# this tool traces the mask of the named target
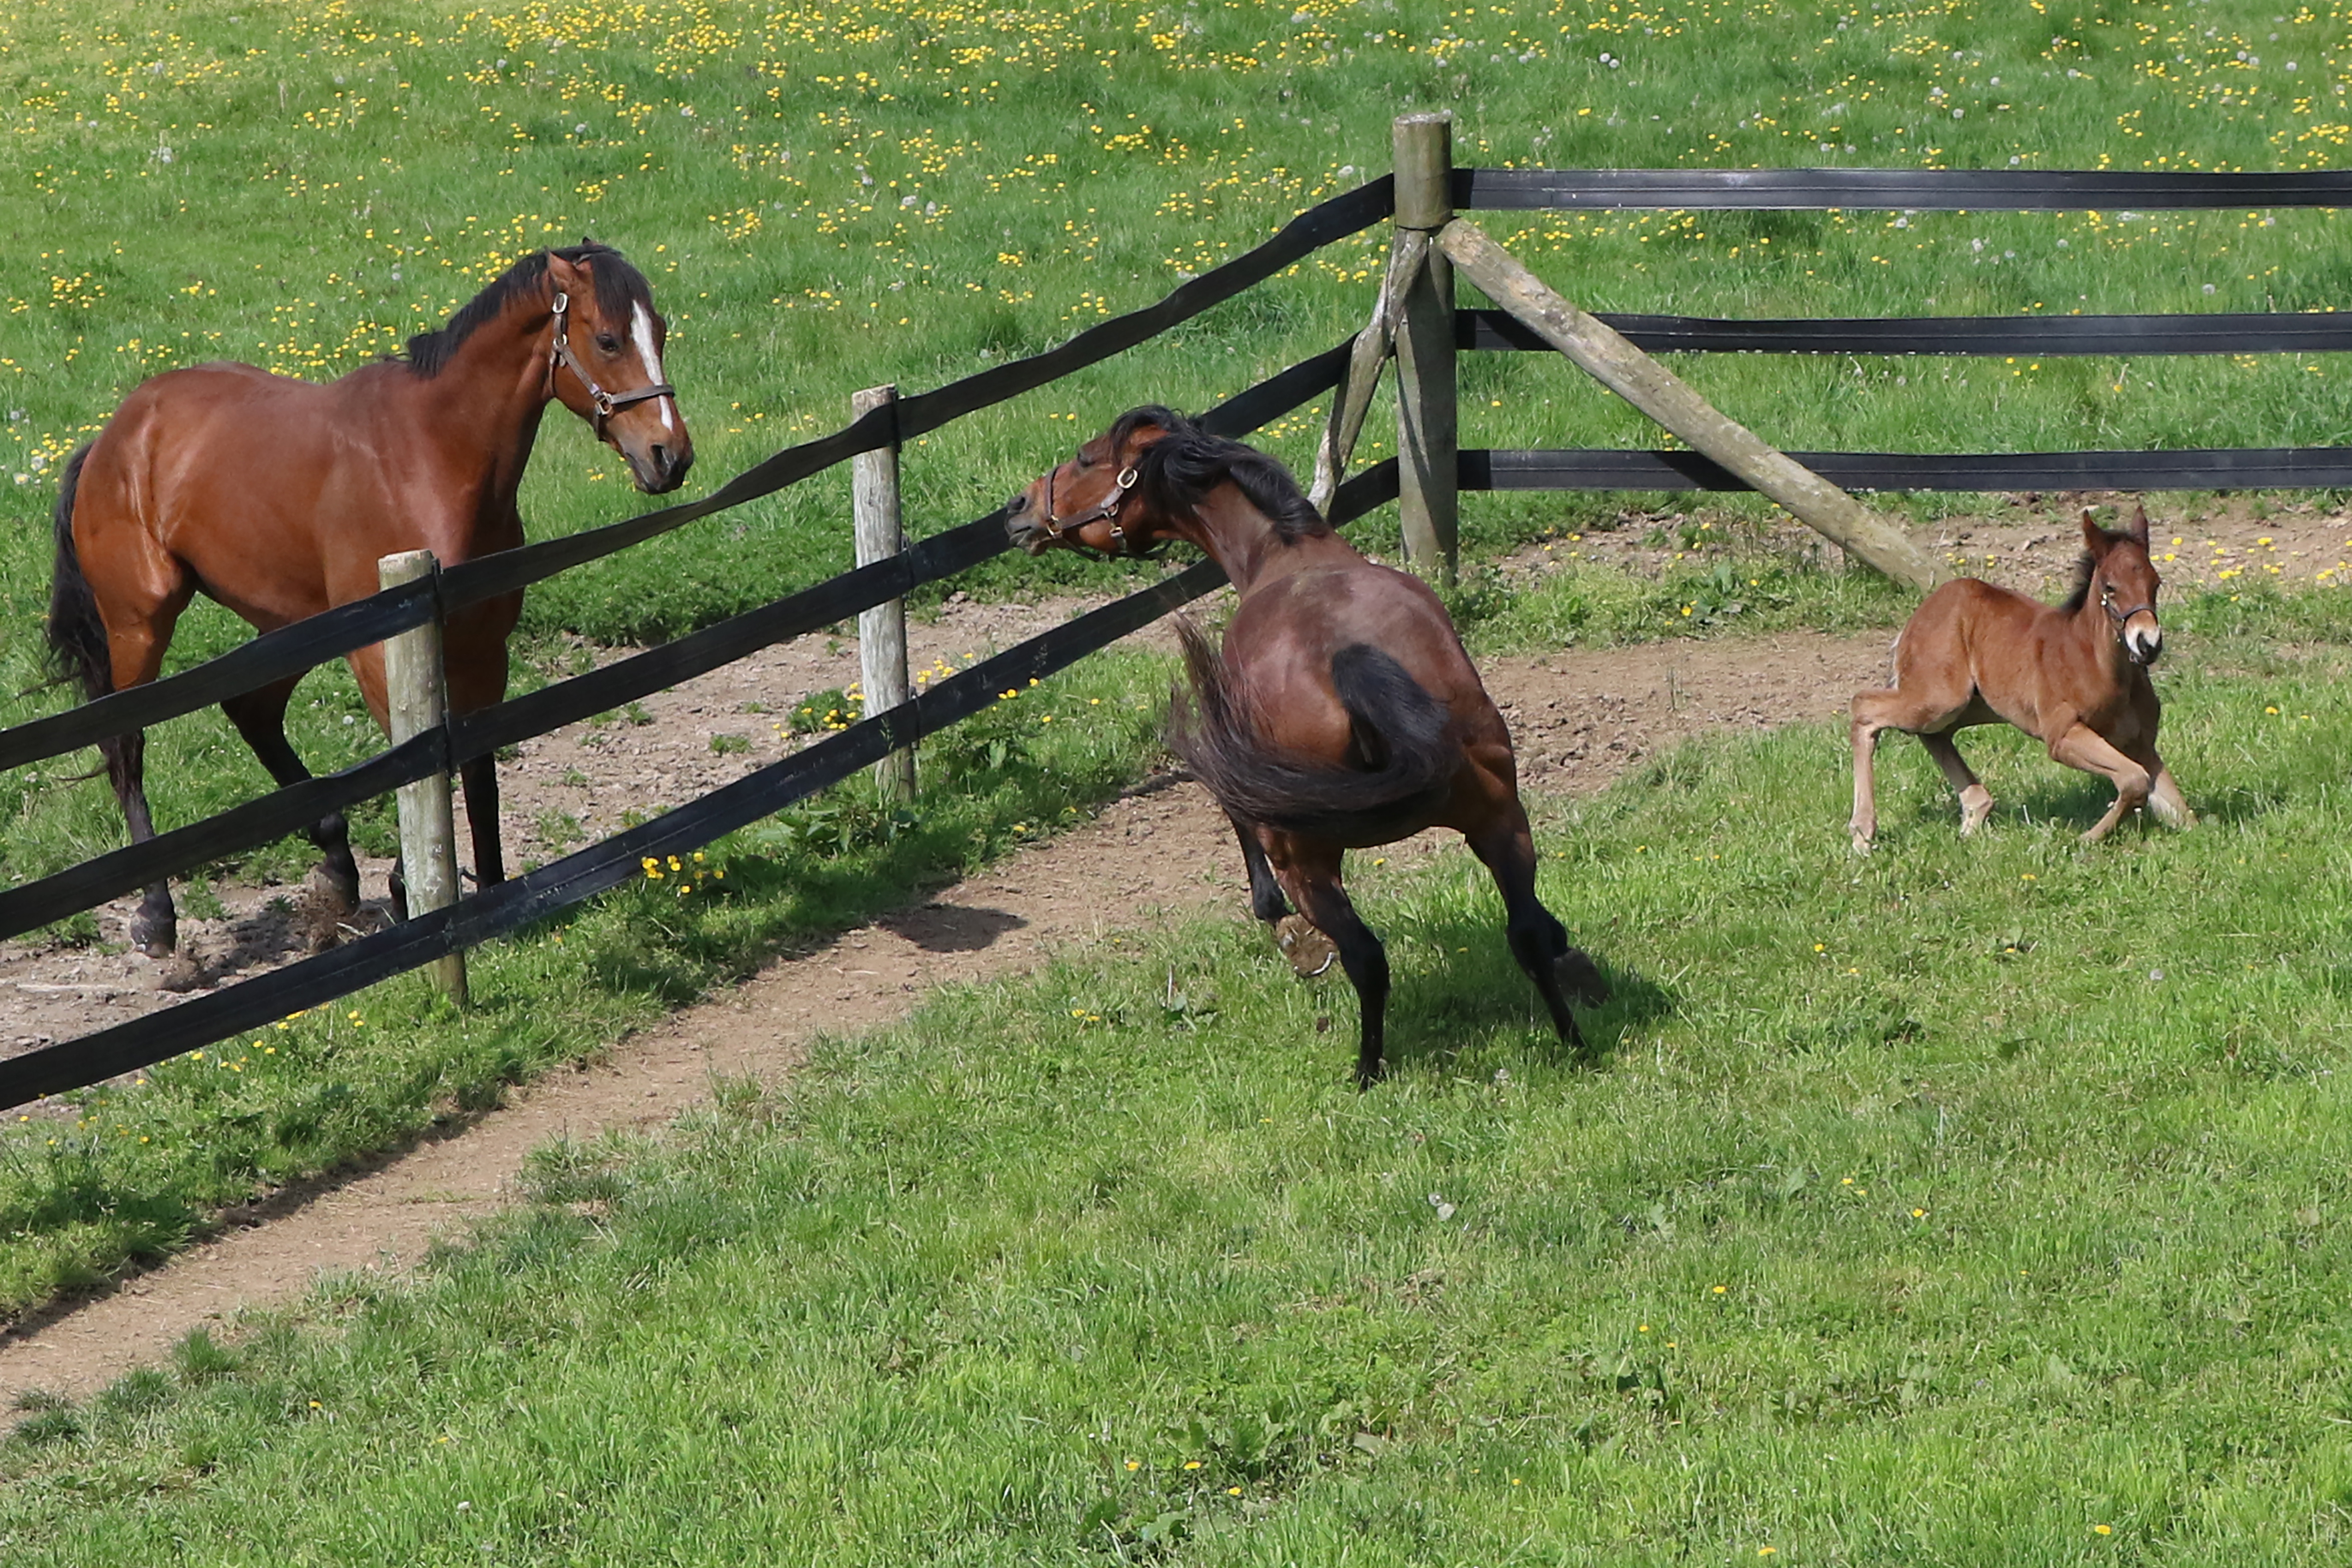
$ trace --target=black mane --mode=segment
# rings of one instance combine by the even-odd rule
[[[626,321],[639,302],[652,310],[650,289],[644,277],[615,249],[589,239],[578,246],[534,252],[521,258],[456,312],[442,327],[410,337],[403,358],[413,373],[426,379],[439,374],[465,342],[483,325],[499,317],[516,299],[538,293],[545,279],[550,254],[572,263],[590,262],[599,313],[606,321]]]
[[[1109,446],[1116,452],[1139,427],[1155,426],[1166,432],[1138,461],[1139,485],[1148,501],[1174,515],[1192,515],[1218,484],[1230,480],[1273,524],[1276,538],[1286,542],[1331,533],[1329,525],[1299,489],[1293,476],[1277,460],[1246,445],[1209,433],[1192,421],[1160,405],[1145,405],[1124,413],[1111,427]]]

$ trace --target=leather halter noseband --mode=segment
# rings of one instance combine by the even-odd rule
[[[2119,631],[2135,615],[2147,613],[2155,617],[2156,606],[2153,601],[2126,609],[2118,609],[2113,602],[2113,585],[2102,580],[2100,594],[2100,604]]]
[[[568,346],[568,293],[559,289],[552,295],[553,331],[550,363],[551,384],[556,367],[569,368],[588,394],[593,409],[593,425],[599,438],[604,437],[607,421],[619,408],[665,396],[675,396],[675,388],[667,384],[655,384],[617,394],[608,393],[598,384]]]
[[[1087,548],[1081,541],[1065,541],[1064,533],[1100,520],[1109,522],[1113,548],[1105,554],[1140,554],[1144,552],[1125,549],[1127,537],[1118,520],[1119,510],[1139,479],[1138,468],[1130,465],[1117,476],[1114,489],[1107,498],[1087,510],[1067,519],[1057,518],[1054,513],[1053,492],[1059,464],[1047,473],[1044,526],[1049,539],[1058,543],[1066,542],[1081,549]]]

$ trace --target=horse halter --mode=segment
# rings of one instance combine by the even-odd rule
[[[2113,600],[2114,587],[2103,578],[2100,586],[2100,604],[2118,631],[2134,616],[2146,612],[2155,618],[2156,606],[2153,601],[2127,608],[2118,609]]]
[[[667,384],[651,384],[617,394],[608,393],[599,385],[570,349],[568,340],[568,293],[560,289],[554,292],[552,302],[553,329],[550,364],[551,384],[556,367],[569,368],[588,394],[594,411],[592,423],[598,437],[603,439],[608,420],[619,408],[665,396],[675,396],[675,387]]]
[[[1101,552],[1107,555],[1142,555],[1145,552],[1127,549],[1127,535],[1117,521],[1123,503],[1140,478],[1137,467],[1129,465],[1118,475],[1111,494],[1087,510],[1066,520],[1055,516],[1053,496],[1059,464],[1046,475],[1044,526],[1049,540],[1081,549],[1091,549],[1080,541],[1065,541],[1064,533],[1100,520],[1109,522],[1113,548]]]

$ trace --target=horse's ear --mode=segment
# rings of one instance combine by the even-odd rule
[[[583,292],[585,285],[584,270],[555,251],[549,251],[547,261],[547,274],[553,288],[568,294]]]
[[[2098,525],[2091,510],[2086,508],[2081,512],[2081,525],[2084,547],[2095,560],[2103,558],[2112,545],[2113,537]]]
[[[2150,526],[2144,501],[2139,500],[2136,504],[2133,517],[2128,526],[2129,535],[2145,549],[2148,546],[2150,536]]]

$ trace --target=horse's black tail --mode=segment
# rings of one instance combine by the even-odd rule
[[[90,447],[86,445],[72,455],[65,468],[54,514],[55,552],[50,605],[46,629],[54,683],[76,682],[87,700],[94,700],[113,689],[110,647],[93,592],[82,570],[73,539],[72,523],[79,480]]]
[[[1355,750],[1365,764],[1355,768],[1289,762],[1260,743],[1246,715],[1237,712],[1218,653],[1190,619],[1179,618],[1179,628],[1193,696],[1188,705],[1180,692],[1171,710],[1170,743],[1219,803],[1236,818],[1357,847],[1388,843],[1426,824],[1447,795],[1462,753],[1446,709],[1392,657],[1366,644],[1350,644],[1332,656],[1332,682],[1353,723]]]

